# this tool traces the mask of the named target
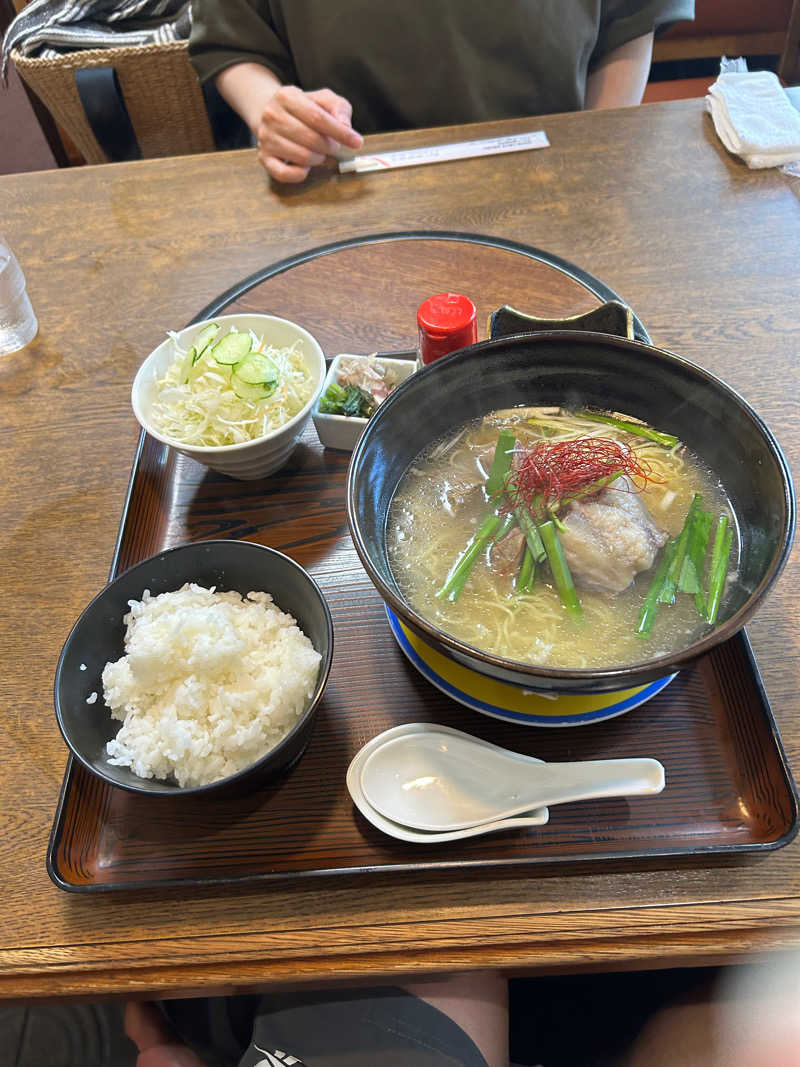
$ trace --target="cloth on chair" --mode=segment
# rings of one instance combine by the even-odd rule
[[[27,56],[35,54],[43,58],[52,58],[62,53],[76,50],[167,42],[188,38],[191,30],[191,3],[186,0],[96,0],[33,0],[17,16],[10,25],[3,40],[0,73],[5,84],[9,56],[13,48]]]

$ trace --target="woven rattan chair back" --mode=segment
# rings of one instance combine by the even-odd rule
[[[112,67],[116,70],[122,94],[143,158],[152,158],[214,151],[215,146],[202,92],[195,72],[189,60],[187,41],[179,41],[136,46],[78,51],[55,58],[31,58],[14,51],[12,56],[19,74],[47,108],[75,145],[88,164],[109,162],[88,121],[75,82],[75,70],[95,67]]]

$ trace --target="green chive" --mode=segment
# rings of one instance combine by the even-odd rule
[[[718,520],[713,547],[709,576],[709,584],[707,600],[706,619],[711,624],[715,624],[727,575],[730,552],[732,544],[732,530],[728,528],[728,518],[727,514],[721,514]]]
[[[655,619],[658,611],[658,605],[663,602],[662,594],[677,547],[677,539],[671,539],[665,547],[662,557],[644,600],[635,631],[636,635],[646,639],[650,637]]]
[[[538,529],[547,554],[548,560],[555,584],[563,603],[569,612],[574,618],[579,619],[583,616],[582,607],[575,588],[571,573],[565,558],[562,546],[553,523],[549,520],[539,525]]]
[[[634,435],[643,437],[654,441],[668,448],[674,447],[678,443],[679,439],[673,435],[657,431],[648,425],[586,411],[575,414],[577,417],[588,421],[607,424]]]
[[[533,586],[535,577],[535,569],[536,565],[530,550],[528,546],[526,545],[521,566],[516,585],[516,592],[520,595],[530,592]]]
[[[511,468],[516,440],[515,436],[510,430],[504,430],[499,434],[489,475],[485,488],[488,497],[492,498],[502,491]]]

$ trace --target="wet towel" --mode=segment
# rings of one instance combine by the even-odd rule
[[[706,99],[706,106],[712,117],[716,131],[722,142],[729,151],[740,156],[752,169],[780,166],[800,159],[800,113],[793,107],[775,74],[767,71],[729,71],[721,73],[709,89]]]
[[[35,54],[43,58],[51,58],[62,53],[83,49],[138,45],[188,38],[191,27],[191,3],[185,0],[80,0],[33,0],[12,21],[3,40],[0,72],[5,83],[8,59],[13,48],[27,56]]]

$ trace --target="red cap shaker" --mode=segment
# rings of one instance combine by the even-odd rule
[[[419,350],[422,363],[426,365],[447,354],[477,341],[477,331],[476,308],[470,299],[463,295],[449,292],[434,295],[425,300],[418,309],[417,318],[419,333]]]

